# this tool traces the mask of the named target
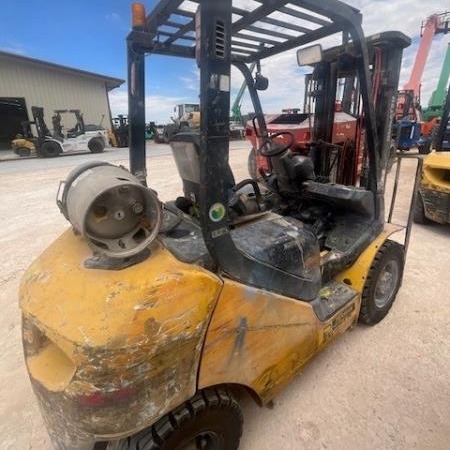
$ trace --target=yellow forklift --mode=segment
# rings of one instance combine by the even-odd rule
[[[386,32],[365,39],[359,11],[339,1],[293,0],[255,3],[253,10],[242,10],[230,0],[213,1],[199,0],[196,14],[182,7],[180,0],[161,0],[147,17],[142,4],[133,4],[133,27],[128,39],[130,171],[104,162],[89,162],[75,169],[60,186],[57,204],[71,225],[26,271],[20,289],[25,359],[32,385],[54,447],[66,450],[138,450],[238,449],[243,423],[236,390],[245,389],[262,405],[268,404],[317,352],[357,323],[376,324],[389,313],[401,284],[412,217],[404,227],[384,221],[384,180],[403,48],[411,41],[399,32]],[[183,184],[183,196],[162,204],[147,179],[145,144],[145,54],[156,54],[196,59],[200,72],[201,123],[199,132],[180,132],[172,138],[171,147]],[[314,112],[313,137],[305,155],[289,150],[293,137],[289,132],[270,137],[257,92],[269,83],[260,73],[253,79],[250,64],[298,47],[298,64],[313,66],[311,104]],[[230,69],[232,64],[244,74],[254,107],[260,154],[270,158],[272,170],[259,182],[249,179],[236,182],[229,164]],[[341,145],[331,143],[339,80],[354,75],[354,108],[364,145],[347,142]],[[348,170],[358,174],[353,184],[336,183],[338,173]],[[337,47],[324,49],[315,41],[334,36]],[[285,20],[271,18],[280,11]]]
[[[434,150],[424,158],[422,170],[420,176],[420,182],[414,205],[414,222],[425,225],[434,222],[442,224],[450,224],[450,86],[449,86],[442,113],[440,123],[434,134],[432,143]]]

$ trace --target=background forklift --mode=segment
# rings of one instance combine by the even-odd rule
[[[40,157],[50,158],[58,156],[63,153],[88,149],[93,153],[100,153],[104,150],[107,139],[106,130],[98,126],[90,125],[91,131],[87,131],[84,122],[82,114],[79,110],[55,110],[55,114],[52,118],[53,129],[53,133],[51,133],[45,121],[44,114],[44,108],[34,106],[31,108],[34,121],[23,122],[24,135],[12,141],[11,146],[15,153],[20,156],[29,156],[35,154]],[[61,120],[64,113],[74,114],[76,118],[76,125],[64,134]],[[36,127],[37,136],[34,136],[31,130],[32,125]]]
[[[120,114],[112,119],[113,129],[112,131],[114,136],[113,146],[117,147],[122,148],[128,147],[129,143],[128,120],[128,116]]]
[[[199,1],[196,15],[180,7],[180,0],[161,0],[147,17],[142,4],[133,5],[133,29],[128,38],[130,171],[102,162],[90,162],[75,169],[60,187],[57,204],[72,226],[33,263],[23,278],[20,292],[25,357],[30,378],[52,441],[58,449],[84,450],[101,449],[238,449],[242,428],[242,416],[234,390],[247,389],[260,404],[267,404],[298,372],[313,355],[359,321],[372,325],[382,320],[391,308],[401,284],[411,222],[411,213],[406,228],[384,221],[384,164],[389,147],[402,52],[411,41],[399,32],[380,34],[387,65],[378,85],[384,92],[375,109],[369,66],[370,62],[359,11],[339,1],[292,0],[259,3],[251,12],[232,5],[232,0]],[[162,205],[147,184],[145,141],[145,55],[149,53],[195,58],[200,68],[201,130],[176,134],[170,143],[183,184],[183,196]],[[293,136],[286,131],[280,140],[268,135],[257,90],[268,83],[253,79],[247,64],[299,47],[299,64],[314,64],[313,80],[317,86],[313,140],[307,155],[293,154],[288,148]],[[329,35],[344,39],[337,60],[357,69],[361,106],[364,111],[366,175],[353,185],[333,182],[329,174],[336,148],[331,142],[338,66],[325,58],[320,45],[310,45]],[[243,73],[252,100],[261,139],[260,152],[271,159],[273,170],[261,184],[251,179],[236,182],[228,164],[231,63]],[[284,38],[261,48],[257,37],[245,32],[259,30],[263,23],[277,28],[264,30]],[[165,30],[180,16],[185,17],[171,34]],[[270,18],[272,13],[281,11],[289,16],[285,21]],[[401,244],[390,238],[398,230],[405,233]],[[189,44],[195,31],[195,47]],[[300,17],[304,26],[295,25]]]
[[[48,142],[52,141],[53,137],[45,122],[44,115],[44,108],[35,106],[31,106],[33,121],[22,121],[23,135],[19,136],[11,142],[11,146],[14,152],[19,156],[24,157],[32,155],[47,156],[46,154],[48,146]],[[30,126],[34,125],[36,130],[37,135],[34,136]]]
[[[420,177],[420,182],[414,205],[414,222],[421,224],[427,224],[431,222],[436,222],[442,224],[446,224],[450,223],[450,87],[449,85],[442,113],[441,119],[433,140],[433,146],[435,150],[424,158],[422,171]]]

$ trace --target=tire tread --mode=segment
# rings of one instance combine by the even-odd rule
[[[375,257],[369,270],[362,294],[361,306],[359,316],[359,322],[369,325],[373,325],[379,322],[386,316],[393,304],[397,291],[395,294],[394,298],[387,306],[386,310],[381,314],[374,314],[371,308],[370,298],[372,286],[375,281],[378,274],[378,267],[381,262],[389,252],[401,252],[401,262],[399,278],[400,277],[399,287],[403,276],[404,256],[403,246],[392,240],[386,240],[379,249]]]
[[[243,418],[241,410],[237,402],[225,387],[221,388],[207,388],[197,393],[194,397],[163,417],[152,426],[122,441],[120,450],[159,450],[173,433],[188,422],[208,411],[208,408],[223,409],[231,409],[236,416],[242,428]]]

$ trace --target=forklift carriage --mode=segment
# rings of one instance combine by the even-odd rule
[[[246,389],[261,405],[267,404],[299,371],[312,356],[358,321],[372,325],[385,318],[401,284],[411,222],[411,212],[406,228],[384,221],[384,182],[402,53],[411,40],[399,32],[387,32],[365,39],[359,11],[337,0],[258,0],[254,9],[243,9],[230,0],[212,1],[198,0],[196,13],[181,0],[161,0],[147,17],[143,5],[133,4],[133,29],[128,37],[130,171],[101,162],[90,162],[75,169],[61,185],[57,204],[72,225],[27,269],[20,291],[26,364],[49,433],[56,448],[70,450],[114,449],[129,450],[238,449],[242,428],[242,417],[235,390]],[[148,53],[196,59],[200,70],[201,131],[177,133],[170,144],[183,184],[184,195],[163,205],[147,186],[145,143],[145,57]],[[307,153],[291,152],[292,134],[269,135],[257,91],[268,84],[260,72],[260,60],[299,47],[298,62],[313,65],[314,114]],[[236,182],[228,163],[231,64],[241,70],[253,101],[259,153],[270,159],[272,169],[258,182],[251,179]],[[362,170],[345,185],[335,171],[336,157],[349,150],[349,142],[332,142],[339,77],[353,77],[352,111],[363,144],[352,144],[360,156],[342,160],[342,171],[353,170],[357,160]],[[334,35],[342,38],[342,45],[323,51],[313,43]],[[403,245],[388,238],[394,233],[407,229]],[[255,61],[259,69],[254,80],[249,67]]]

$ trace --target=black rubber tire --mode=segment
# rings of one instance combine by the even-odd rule
[[[248,158],[248,172],[251,178],[252,179],[256,181],[258,177],[257,167],[256,158],[256,149],[252,148],[250,151]]]
[[[61,146],[57,143],[53,141],[46,141],[48,142],[44,142],[40,148],[39,152],[39,156],[46,158],[50,158],[58,156],[61,152]]]
[[[424,155],[429,154],[431,150],[431,141],[430,143],[418,146],[418,150],[419,154]]]
[[[378,323],[387,315],[395,300],[398,291],[401,285],[403,274],[405,256],[403,246],[391,240],[386,240],[377,253],[373,261],[366,280],[362,295],[361,309],[359,315],[359,321],[365,324],[372,325]],[[398,270],[397,275],[393,282],[393,287],[390,291],[386,303],[381,307],[376,305],[376,299],[377,285],[384,268],[389,264],[395,264]]]
[[[201,448],[223,450],[234,450],[238,449],[242,431],[243,418],[240,406],[226,388],[210,388],[197,393],[193,398],[162,418],[152,426],[120,442],[119,450],[179,450],[200,435],[210,432],[218,436],[219,441],[217,447],[208,445]]]
[[[21,157],[26,157],[30,156],[31,152],[29,148],[24,147],[20,147],[15,150],[15,152],[16,154]]]
[[[97,137],[93,138],[88,142],[88,149],[89,149],[91,153],[101,153],[104,151],[105,145],[102,139],[100,138],[95,138]]]
[[[418,224],[425,225],[430,223],[432,221],[426,217],[424,204],[420,192],[418,192],[413,206],[413,221]]]

